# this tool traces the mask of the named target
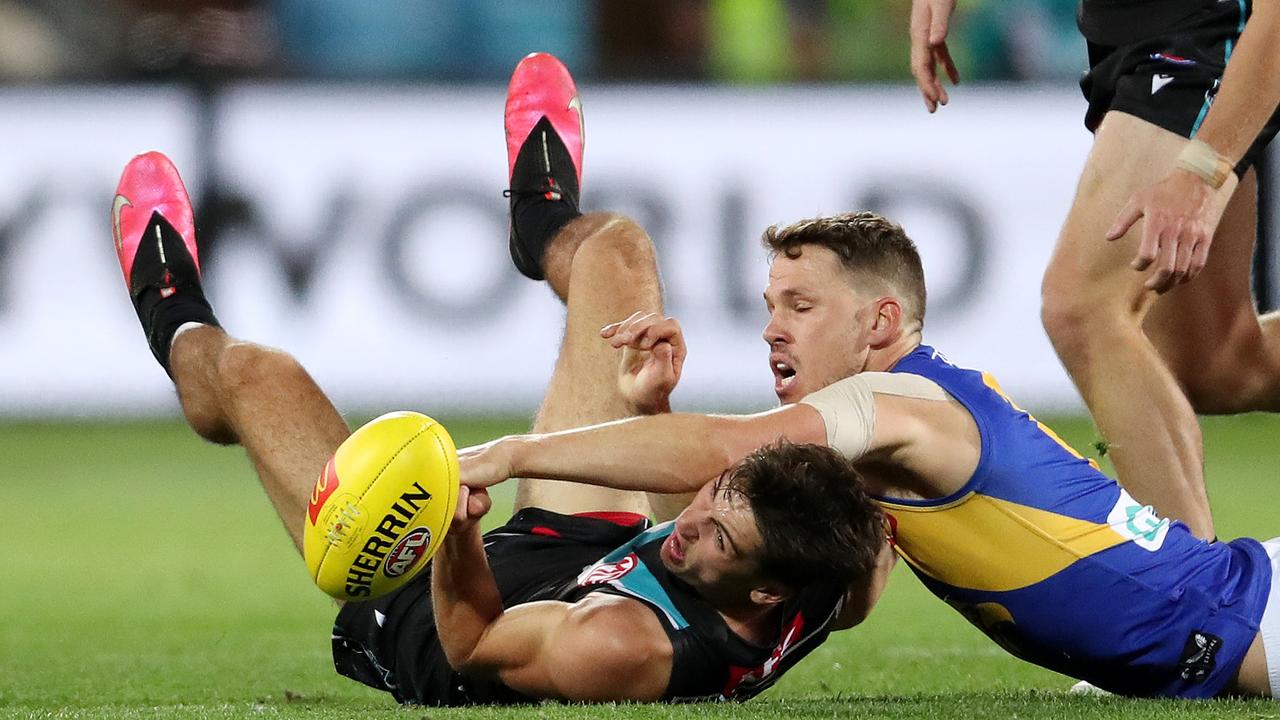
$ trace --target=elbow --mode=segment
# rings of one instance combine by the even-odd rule
[[[444,652],[450,668],[459,673],[474,675],[483,673],[486,669],[476,656],[477,644],[466,647],[444,642],[442,637],[441,645]]]
[[[447,633],[439,632],[440,644],[450,667],[457,672],[466,672],[474,669],[471,662],[475,647],[474,643],[467,647],[465,643],[460,643],[448,637]]]

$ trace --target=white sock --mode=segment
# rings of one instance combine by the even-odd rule
[[[176,340],[180,335],[188,330],[206,326],[206,324],[200,322],[190,321],[182,324],[175,330],[170,345],[172,348],[172,342]]]

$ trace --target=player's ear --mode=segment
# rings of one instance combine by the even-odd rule
[[[782,585],[773,583],[768,583],[757,587],[751,590],[750,594],[750,598],[753,604],[764,606],[771,606],[779,604],[791,597],[793,593],[790,589]]]
[[[875,301],[875,318],[871,329],[870,342],[873,347],[884,346],[896,341],[902,332],[903,309],[900,301],[895,296],[882,296]]]

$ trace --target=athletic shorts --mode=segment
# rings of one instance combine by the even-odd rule
[[[335,668],[340,674],[392,694],[398,702],[425,705],[511,704],[531,701],[493,680],[460,676],[450,668],[436,630],[430,594],[430,565],[417,577],[394,592],[375,600],[345,604],[336,618],[331,639]],[[628,513],[608,513],[567,516],[537,508],[527,508],[517,513],[507,524],[484,535],[487,556],[506,608],[530,601],[558,598],[575,585],[579,572],[648,527],[648,519]]]
[[[1272,698],[1280,699],[1280,537],[1261,543],[1271,559],[1272,576],[1270,590],[1260,625],[1267,665],[1271,695]]]
[[[1158,35],[1117,46],[1109,46],[1087,41],[1090,69],[1083,75],[1080,85],[1088,104],[1084,125],[1093,132],[1108,111],[1124,112],[1187,138],[1195,136],[1218,90],[1223,71],[1248,17],[1251,0],[1225,0],[1206,4],[1175,27]],[[1272,107],[1273,113],[1268,123],[1236,167],[1236,173],[1241,176],[1257,159],[1280,127],[1280,114]]]

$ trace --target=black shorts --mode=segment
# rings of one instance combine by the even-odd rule
[[[332,633],[332,650],[336,670],[343,675],[392,694],[398,702],[426,705],[511,704],[530,700],[493,681],[457,675],[449,666],[437,634],[430,594],[430,565],[417,578],[389,595],[371,601],[348,603],[339,611]],[[646,519],[626,513],[606,516],[566,516],[536,508],[526,508],[515,515],[507,524],[486,534],[484,546],[506,608],[533,600],[557,599],[573,588],[581,571],[649,526]]]
[[[1092,133],[1108,111],[1124,112],[1185,137],[1195,136],[1217,92],[1225,65],[1248,17],[1252,0],[1226,0],[1207,3],[1192,15],[1161,34],[1116,46],[1087,41],[1090,67],[1081,80],[1081,88],[1088,102],[1085,124]],[[1242,175],[1254,163],[1280,127],[1280,114],[1272,107],[1273,113],[1268,123],[1236,167],[1237,174]]]

